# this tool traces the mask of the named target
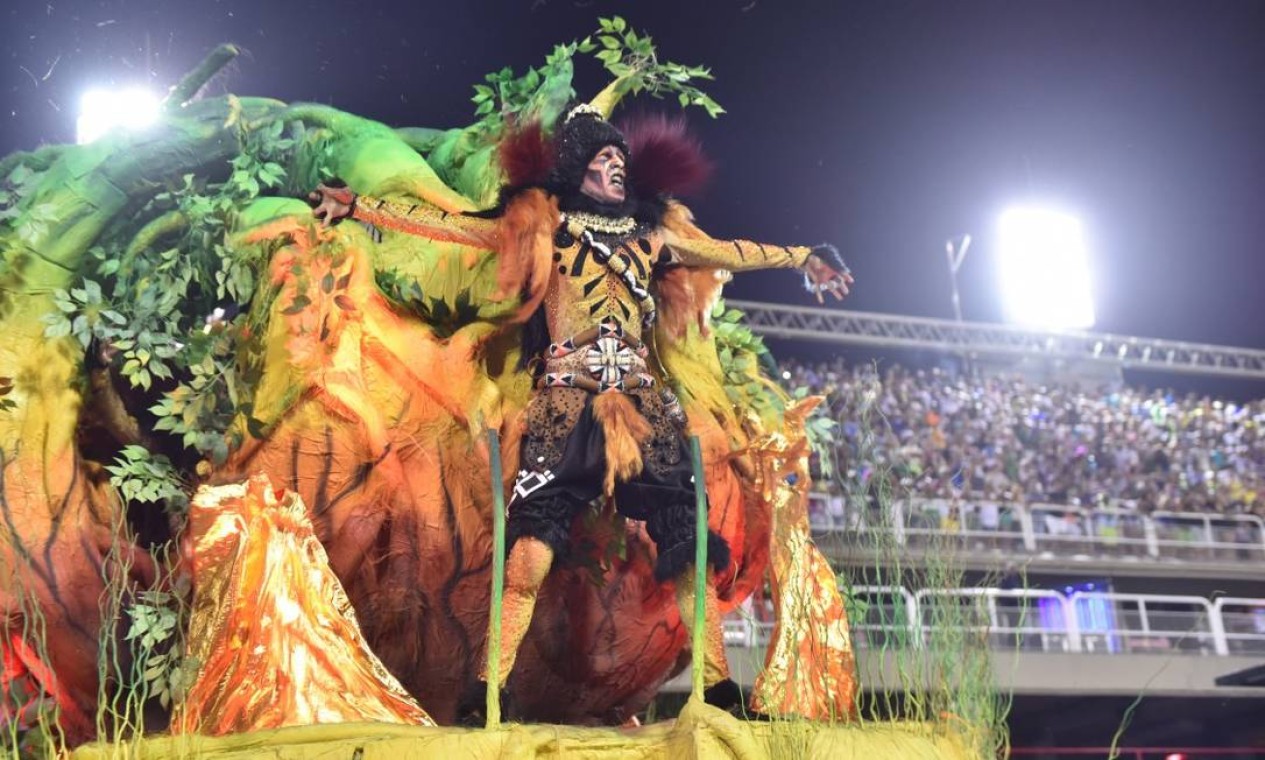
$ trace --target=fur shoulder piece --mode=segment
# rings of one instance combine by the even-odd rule
[[[683,204],[675,200],[668,200],[665,205],[662,220],[662,225],[672,232],[685,238],[704,238],[708,237],[695,223],[692,211]]]
[[[713,165],[706,157],[698,140],[688,132],[684,117],[669,118],[662,114],[647,114],[632,118],[621,124],[629,149],[628,178],[636,194],[643,198],[692,194],[701,189],[712,172]]]
[[[523,124],[513,124],[508,127],[505,135],[499,144],[498,155],[500,165],[505,174],[507,187],[519,187],[538,186],[546,182],[554,166],[554,148],[545,135],[541,124],[537,119]]]

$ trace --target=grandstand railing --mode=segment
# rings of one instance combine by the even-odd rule
[[[906,648],[935,648],[939,636],[971,629],[986,637],[991,648],[1029,652],[1095,654],[1153,654],[1207,656],[1252,656],[1265,654],[1265,598],[1221,598],[1214,603],[1196,596],[1077,592],[1069,596],[1047,589],[968,588],[923,590],[916,593],[894,586],[856,586],[843,589],[849,599],[850,627],[855,647],[871,649]],[[753,620],[738,613],[725,620],[725,641],[730,646],[744,647],[767,646],[774,623]]]
[[[1265,606],[1260,599],[1229,597],[1222,597],[1213,602],[1213,612],[1220,624],[1227,652],[1234,655],[1256,656],[1265,657]]]
[[[960,514],[950,517],[954,506],[944,499],[916,499],[892,502],[890,516],[870,521],[862,510],[845,511],[842,515],[830,515],[827,493],[810,494],[810,522],[819,543],[844,542],[848,532],[890,532],[896,544],[915,549],[951,541],[971,550],[1010,554],[1088,555],[1129,560],[1169,560],[1233,563],[1265,560],[1265,521],[1255,515],[1221,515],[1198,513],[1158,512],[1147,515],[1135,511],[1105,508],[1092,509],[1041,503],[1027,505],[1007,504],[989,500],[966,500],[957,505]]]

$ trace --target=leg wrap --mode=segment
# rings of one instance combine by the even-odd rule
[[[661,583],[677,577],[688,567],[693,566],[695,558],[696,508],[694,502],[676,502],[656,509],[649,514],[646,521],[647,533],[655,543],[658,557],[655,567],[655,579]],[[722,571],[728,568],[730,561],[730,549],[724,538],[713,531],[708,530],[708,564],[716,571]]]
[[[712,583],[708,583],[703,591],[705,595],[704,648],[703,653],[704,675],[703,679],[705,687],[712,687],[730,678],[730,674],[725,653],[723,628],[716,591]],[[695,602],[694,573],[691,569],[679,575],[676,579],[676,597],[681,618],[692,637],[694,622],[694,606]]]
[[[548,545],[539,540],[524,536],[525,540],[521,541],[509,554],[506,566],[506,582],[502,605],[502,628],[498,669],[503,684],[513,667],[519,648],[531,621],[538,592],[548,574],[553,562],[553,552]]]

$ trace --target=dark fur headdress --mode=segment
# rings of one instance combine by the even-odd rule
[[[575,189],[581,185],[589,163],[602,148],[612,145],[617,147],[627,156],[630,150],[623,134],[603,118],[596,108],[582,104],[569,110],[555,134],[555,159],[549,182],[560,188]]]
[[[556,129],[552,140],[546,136],[539,122],[511,125],[500,144],[499,157],[506,180],[496,212],[519,191],[531,187],[541,187],[562,198],[574,196],[594,155],[603,147],[614,144],[628,156],[628,176],[630,193],[644,205],[661,206],[664,197],[690,194],[698,191],[710,175],[713,166],[705,156],[697,139],[689,134],[684,118],[670,118],[660,114],[649,114],[633,117],[616,127],[605,121],[595,109],[582,105],[569,111],[567,119]]]

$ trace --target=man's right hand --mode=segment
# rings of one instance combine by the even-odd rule
[[[356,198],[356,194],[344,185],[332,185],[321,183],[308,197],[308,202],[313,208],[313,215],[322,222],[323,226],[330,226],[352,215]]]

